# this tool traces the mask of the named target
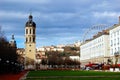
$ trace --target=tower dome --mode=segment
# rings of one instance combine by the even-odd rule
[[[13,34],[12,37],[12,38],[10,42],[11,47],[12,47],[16,48],[17,46],[16,47],[16,42]]]
[[[28,27],[36,27],[35,21],[34,23],[32,19],[33,19],[33,18],[31,14],[30,14],[28,18],[30,19],[27,21],[25,26]]]
[[[33,18],[31,14],[29,16],[29,21],[31,19],[32,21],[32,17]]]

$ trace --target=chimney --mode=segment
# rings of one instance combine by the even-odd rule
[[[120,15],[119,17],[119,25],[120,23]]]

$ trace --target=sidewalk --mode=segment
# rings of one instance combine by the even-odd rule
[[[17,74],[8,74],[0,75],[0,80],[18,80],[22,77],[27,73],[27,71],[23,71]]]

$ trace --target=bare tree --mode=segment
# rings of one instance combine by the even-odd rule
[[[0,73],[13,72],[11,71],[16,71],[20,70],[15,68],[18,68],[18,63],[17,58],[18,56],[16,52],[16,48],[14,48],[11,46],[10,45],[9,40],[8,42],[4,35],[3,31],[1,30],[1,26],[0,28]]]

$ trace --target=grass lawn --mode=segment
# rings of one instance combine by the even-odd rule
[[[97,80],[116,80],[120,79],[120,72],[105,72],[91,71],[30,71],[27,76],[26,80],[94,80],[92,79]]]

